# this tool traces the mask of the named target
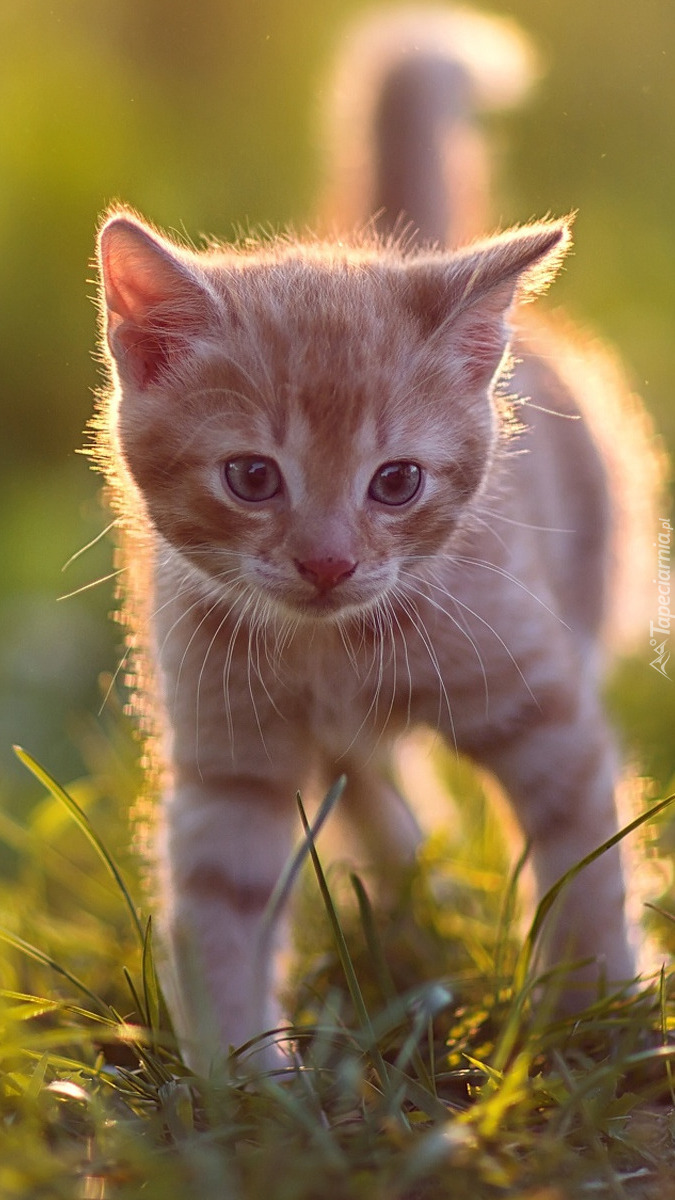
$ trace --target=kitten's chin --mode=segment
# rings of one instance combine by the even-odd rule
[[[282,601],[280,607],[285,615],[290,615],[312,623],[325,623],[338,622],[342,619],[365,613],[371,605],[338,602],[327,597],[318,597],[312,601]]]
[[[314,623],[334,623],[346,618],[365,615],[378,605],[379,595],[358,598],[341,596],[338,590],[312,596],[301,596],[275,593],[273,597],[274,603],[284,616],[290,616]]]

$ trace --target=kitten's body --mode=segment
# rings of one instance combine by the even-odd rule
[[[348,775],[345,808],[387,862],[409,855],[416,826],[382,772],[393,739],[413,722],[429,725],[500,778],[532,847],[532,861],[541,891],[615,830],[614,755],[597,696],[597,651],[609,577],[610,507],[602,462],[572,393],[544,357],[525,354],[508,385],[493,385],[508,346],[505,319],[518,295],[543,285],[557,265],[568,234],[561,224],[533,226],[456,255],[405,252],[394,246],[281,244],[239,254],[224,250],[200,256],[177,249],[123,213],[109,220],[101,240],[109,341],[116,385],[102,413],[100,452],[118,505],[133,528],[142,638],[154,667],[165,786],[160,868],[175,1020],[196,1065],[205,1070],[218,1048],[243,1041],[276,1021],[268,960],[258,954],[262,913],[292,844],[296,789]],[[574,978],[596,979],[598,967],[616,982],[631,980],[636,968],[624,918],[622,868],[615,852],[604,856],[571,887],[548,948],[549,959],[589,956],[595,961]],[[542,408],[519,408],[505,398],[505,391],[534,396]],[[590,896],[597,919],[587,921]]]

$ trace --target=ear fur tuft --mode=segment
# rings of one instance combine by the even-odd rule
[[[426,338],[441,342],[465,358],[468,381],[475,387],[487,385],[499,367],[507,349],[510,334],[508,316],[516,301],[533,298],[549,284],[558,270],[571,241],[568,221],[541,223],[516,229],[449,255],[420,256],[407,264],[404,298]]]
[[[180,250],[127,213],[115,214],[103,225],[99,237],[99,255],[106,336],[111,352],[121,376],[130,378],[143,388],[156,381],[162,371],[184,352],[191,336],[208,323],[215,313],[215,302],[208,282]]]

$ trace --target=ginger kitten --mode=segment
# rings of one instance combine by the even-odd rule
[[[514,308],[549,284],[570,241],[566,222],[541,222],[451,252],[426,247],[423,213],[418,246],[356,235],[350,242],[294,241],[194,252],[163,237],[127,210],[115,210],[100,233],[102,300],[110,384],[97,417],[97,456],[124,524],[137,681],[159,735],[163,797],[157,853],[169,998],[188,1060],[196,1070],[279,1021],[269,947],[261,962],[261,916],[295,839],[295,792],[347,773],[346,809],[391,862],[409,855],[414,824],[384,771],[392,741],[412,724],[426,724],[498,777],[528,840],[539,892],[617,829],[615,752],[598,694],[598,647],[608,599],[612,512],[603,459],[577,397],[551,362],[528,351],[525,334],[512,351]],[[624,880],[617,850],[596,861],[568,888],[546,945],[547,961],[589,959],[571,974],[564,1004],[587,1000],[600,973],[616,985],[632,980],[637,967],[624,909]],[[379,84],[381,95],[419,109],[431,130],[445,116],[457,132],[447,79],[471,81],[462,60],[436,40],[434,53],[399,51]],[[380,223],[394,228],[402,201],[387,205],[386,180],[410,151],[379,124]],[[439,187],[438,146],[427,153],[428,188]],[[403,220],[417,221],[412,199]]]

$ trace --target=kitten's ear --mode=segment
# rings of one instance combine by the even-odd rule
[[[206,282],[191,267],[178,250],[152,233],[143,225],[127,215],[111,217],[102,227],[99,239],[99,252],[106,337],[121,378],[132,382],[142,389],[154,383],[165,369],[186,352],[191,338],[211,322],[216,314],[216,304]]]
[[[469,385],[476,388],[488,385],[501,365],[510,337],[508,314],[517,300],[530,299],[544,290],[554,277],[571,243],[569,223],[562,221],[524,227],[447,257],[420,260],[409,264],[405,297],[427,338],[447,345],[448,350],[463,363],[463,372]]]

